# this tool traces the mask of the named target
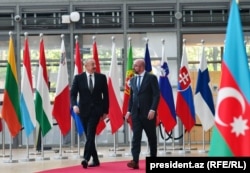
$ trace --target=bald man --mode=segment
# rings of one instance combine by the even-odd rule
[[[138,59],[134,61],[133,68],[136,75],[131,79],[130,84],[130,96],[128,110],[127,114],[125,115],[125,119],[128,119],[131,115],[132,123],[133,136],[132,141],[132,146],[131,150],[133,159],[127,163],[127,166],[133,169],[139,169],[139,157],[141,150],[141,144],[142,134],[143,130],[144,130],[148,139],[150,150],[150,157],[157,157],[157,145],[156,122],[156,113],[160,97],[160,90],[157,78],[154,74],[149,73],[145,71],[145,63],[144,59]]]

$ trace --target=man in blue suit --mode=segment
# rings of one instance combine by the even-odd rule
[[[130,96],[128,110],[127,114],[125,115],[125,119],[128,119],[131,115],[132,123],[133,136],[132,141],[132,147],[131,149],[133,160],[127,163],[127,166],[134,169],[139,169],[139,156],[141,151],[141,147],[142,131],[144,130],[148,139],[150,150],[150,157],[157,157],[157,145],[156,122],[156,113],[160,97],[160,90],[157,78],[154,74],[149,73],[145,71],[145,62],[143,58],[135,60],[133,65],[134,71],[136,75],[130,80]]]
[[[85,69],[86,71],[80,74],[75,76],[73,82],[71,89],[71,106],[73,106],[73,111],[80,116],[84,129],[86,136],[86,141],[84,149],[83,160],[81,163],[83,168],[100,166],[100,162],[98,158],[95,142],[96,129],[99,122],[100,118],[107,118],[109,107],[109,97],[108,92],[107,79],[105,75],[100,73],[95,73],[96,67],[95,60],[91,58],[85,61]],[[92,155],[93,161],[90,165],[88,163],[90,159]],[[79,105],[77,98],[79,93]]]

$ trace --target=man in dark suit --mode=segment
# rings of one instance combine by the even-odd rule
[[[81,74],[75,76],[73,82],[71,89],[71,104],[73,107],[73,111],[79,115],[83,125],[86,136],[86,141],[84,149],[83,160],[81,163],[83,168],[99,166],[100,164],[98,157],[95,143],[96,129],[99,122],[100,118],[107,118],[109,107],[109,101],[108,92],[107,79],[105,75],[100,73],[95,73],[96,67],[95,60],[91,58],[85,61],[85,69],[86,71]],[[93,161],[90,165],[88,163],[91,157],[92,156]],[[79,93],[79,105],[77,99]]]
[[[134,169],[139,169],[139,158],[141,147],[142,131],[144,130],[148,139],[150,150],[150,157],[157,157],[157,145],[156,122],[156,113],[160,97],[160,90],[157,78],[156,76],[152,74],[145,71],[145,61],[142,59],[136,59],[133,66],[136,75],[130,81],[130,96],[128,110],[127,114],[125,115],[125,119],[128,119],[130,115],[132,119],[132,128],[133,132],[132,145],[131,149],[133,160],[127,163],[127,166]]]

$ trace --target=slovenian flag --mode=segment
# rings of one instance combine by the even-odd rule
[[[172,87],[169,81],[168,77],[169,73],[169,69],[167,59],[167,57],[165,57],[165,48],[163,43],[162,50],[162,54],[161,67],[159,81],[159,85],[161,93],[158,108],[158,113],[159,119],[164,127],[166,132],[169,132],[173,129],[176,124],[176,116],[174,100],[173,94]]]

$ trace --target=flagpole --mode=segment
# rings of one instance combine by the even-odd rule
[[[190,153],[190,151],[185,149],[185,128],[183,124],[183,147],[181,151],[180,149],[179,153],[183,154],[186,153]],[[188,131],[188,133],[189,133],[189,132]]]
[[[170,132],[172,132],[172,149],[173,151],[178,150],[182,149],[180,148],[176,148],[175,145],[175,133],[174,129]]]
[[[41,156],[36,158],[36,160],[50,160],[50,158],[48,157],[44,157],[44,142],[43,144],[44,140],[43,138],[44,138],[42,134],[41,135]],[[41,131],[41,133],[42,133],[42,132]]]
[[[21,160],[22,161],[26,162],[31,161],[35,161],[35,159],[33,158],[29,158],[29,140],[27,135],[26,137],[26,144],[27,142],[26,147],[27,154],[26,158]]]
[[[149,147],[148,140],[146,140],[146,145],[147,143],[146,148],[147,146],[146,151],[142,152],[142,155],[147,155],[145,156],[149,155]]]
[[[67,156],[63,156],[62,153],[62,133],[60,133],[60,137],[59,141],[60,139],[59,150],[59,156],[56,156],[53,158],[58,159],[68,159],[68,157]]]
[[[205,132],[206,131],[202,130],[202,150],[199,150],[199,153],[206,153],[209,151],[205,149]]]
[[[4,124],[5,124],[3,121],[2,126],[2,155],[0,157],[9,157],[9,155],[6,155],[5,152],[5,131]]]
[[[9,146],[10,154],[9,160],[5,160],[4,163],[16,163],[19,161],[17,160],[13,160],[12,157],[12,141],[13,139],[10,133],[10,142]]]
[[[171,154],[171,151],[167,151],[166,147],[167,149],[166,144],[166,133],[165,129],[162,124],[159,125],[162,126],[164,130],[164,134],[163,145],[163,150],[165,151],[162,152],[158,152],[162,155],[169,154]],[[160,128],[162,127],[158,127]]]
[[[131,156],[131,146],[132,142],[131,133],[131,128],[129,127],[128,133],[129,131],[128,135],[129,139],[129,152],[124,154],[126,155],[124,156]]]
[[[117,143],[116,145],[117,141],[116,143],[117,139],[117,134],[116,132],[113,136],[114,139],[113,152],[114,153],[110,153],[109,156],[112,157],[120,157],[123,155],[116,153],[117,149]],[[111,148],[111,150],[112,150],[112,149]]]

